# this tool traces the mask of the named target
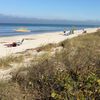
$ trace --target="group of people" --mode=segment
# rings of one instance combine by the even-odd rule
[[[73,29],[69,31],[64,30],[64,35],[69,36],[67,35],[74,34],[74,29]],[[83,33],[87,33],[87,31],[83,29]]]
[[[74,30],[72,30],[68,31],[64,30],[64,35],[68,35],[67,36],[71,34],[74,34]]]

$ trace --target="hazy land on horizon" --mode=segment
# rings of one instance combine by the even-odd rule
[[[81,25],[100,25],[100,21],[98,20],[77,20],[69,19],[71,20],[65,19],[46,19],[38,18],[34,18],[30,17],[32,18],[18,16],[14,16],[8,15],[10,16],[6,15],[0,14],[0,23],[15,23],[30,24],[65,24],[66,26],[66,24]]]

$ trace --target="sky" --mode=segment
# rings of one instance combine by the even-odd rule
[[[51,19],[56,19],[73,20],[100,20],[100,0],[0,0],[0,14],[15,16],[24,17],[34,18]]]

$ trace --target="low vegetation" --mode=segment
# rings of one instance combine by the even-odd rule
[[[18,84],[10,82],[11,83],[6,83],[0,82],[0,100],[22,100],[23,98],[23,94],[21,90],[20,91],[20,86]]]
[[[100,32],[96,32],[96,33],[84,35],[68,40],[62,41],[64,42],[59,43],[59,46],[62,46],[63,48],[64,49],[59,52],[55,52],[54,56],[50,56],[47,54],[43,55],[38,58],[31,60],[30,64],[27,68],[18,70],[19,71],[13,74],[12,80],[8,85],[7,83],[5,87],[0,85],[0,92],[1,100],[48,100],[99,100],[100,98]],[[7,97],[11,98],[12,99],[7,99]],[[10,92],[7,93],[8,89]],[[35,65],[34,62],[37,61]],[[12,87],[16,86],[16,88]],[[45,48],[46,50],[46,45]],[[13,99],[12,98],[13,95]]]
[[[24,59],[24,57],[22,56],[13,56],[11,55],[6,57],[0,58],[0,68],[4,68],[11,67],[11,64],[14,63],[21,63]]]
[[[37,49],[38,52],[43,51],[49,51],[53,48],[57,47],[57,44],[54,44],[50,43],[46,45],[43,45],[38,48]]]

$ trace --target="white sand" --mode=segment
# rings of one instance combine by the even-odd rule
[[[16,36],[4,37],[0,37],[0,57],[2,57],[13,54],[15,53],[24,51],[28,49],[34,48],[50,43],[57,43],[66,39],[69,39],[77,36],[82,34],[83,31],[82,30],[78,30],[74,32],[76,33],[68,36],[65,36],[64,37],[63,32],[57,32],[47,33],[35,35],[34,34],[32,35],[28,35]],[[9,43],[10,43],[18,41],[20,41],[24,38],[28,38],[33,40],[25,40],[22,45],[15,47],[7,47],[3,45]],[[84,30],[87,30],[88,33],[96,32],[97,28],[89,28]],[[8,42],[6,43],[1,43],[3,42]]]

